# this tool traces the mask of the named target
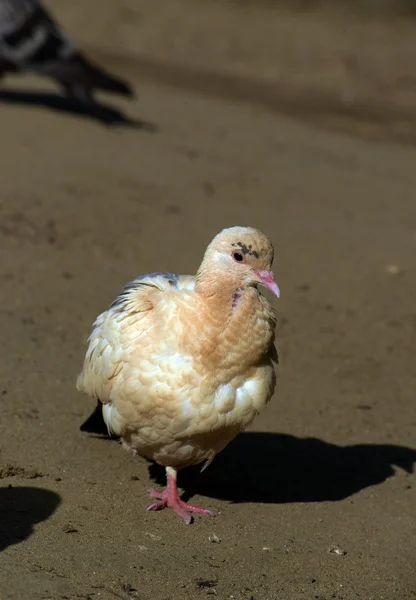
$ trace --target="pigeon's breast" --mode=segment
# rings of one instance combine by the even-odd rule
[[[190,432],[200,433],[232,427],[244,428],[249,425],[257,413],[265,406],[272,396],[275,385],[275,372],[271,361],[266,361],[260,366],[254,367],[243,376],[239,376],[226,383],[219,384],[213,389],[211,394],[195,393],[181,405],[182,418],[188,419]]]

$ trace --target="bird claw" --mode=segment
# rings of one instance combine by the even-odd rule
[[[150,496],[159,500],[162,500],[163,498],[163,492],[153,489],[149,489],[147,490]],[[149,507],[148,510],[150,509]]]
[[[210,510],[195,506],[185,502],[179,498],[172,497],[167,490],[160,492],[151,488],[148,492],[154,498],[158,500],[157,502],[153,503],[147,507],[147,511],[154,511],[161,510],[165,508],[170,508],[184,520],[188,526],[192,521],[192,512],[214,517],[214,513]]]

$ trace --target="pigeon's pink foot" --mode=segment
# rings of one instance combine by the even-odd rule
[[[191,512],[213,516],[215,515],[210,510],[191,505],[181,500],[177,491],[176,478],[176,470],[169,467],[166,469],[167,477],[167,484],[166,489],[162,492],[153,489],[149,490],[149,494],[158,501],[150,505],[146,510],[160,510],[167,507],[172,509],[184,520],[186,524],[190,524],[192,520]]]

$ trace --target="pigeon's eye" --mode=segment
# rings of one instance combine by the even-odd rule
[[[244,259],[244,257],[242,253],[238,252],[233,252],[232,256],[236,262],[242,262]]]

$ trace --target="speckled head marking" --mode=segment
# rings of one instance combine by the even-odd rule
[[[243,242],[238,242],[231,245],[234,247],[239,247],[244,255],[249,254],[247,255],[253,256],[256,258],[260,257],[259,251],[252,249],[252,245],[251,244],[247,247]]]
[[[272,243],[263,233],[256,229],[249,227],[243,227],[235,226],[221,231],[213,240],[208,247],[204,258],[211,256],[216,252],[232,254],[233,251],[240,252],[251,264],[259,269],[270,269],[272,265],[274,256],[274,249]]]

